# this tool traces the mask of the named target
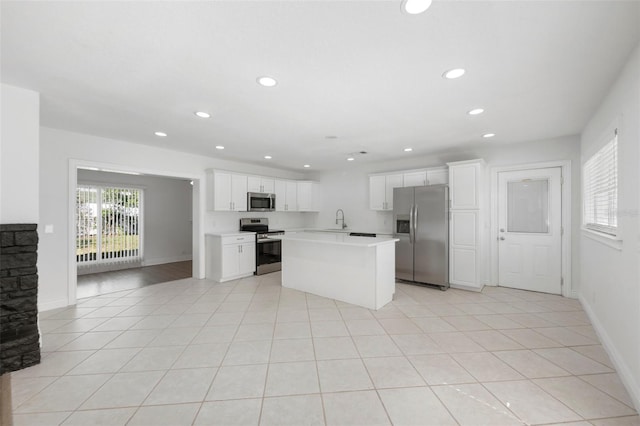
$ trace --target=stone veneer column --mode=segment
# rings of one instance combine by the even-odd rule
[[[0,421],[3,426],[11,424],[11,390],[9,373],[40,363],[40,351],[37,302],[38,285],[37,264],[37,247],[38,241],[37,224],[1,224],[0,229],[0,406],[2,410]]]

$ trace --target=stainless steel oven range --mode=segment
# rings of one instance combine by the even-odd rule
[[[256,232],[256,275],[260,275],[281,270],[281,241],[268,238],[268,237],[278,235],[284,235],[284,230],[270,230],[268,224],[268,218],[242,218],[240,221],[240,231],[247,231]]]

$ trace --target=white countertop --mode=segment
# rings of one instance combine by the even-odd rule
[[[239,236],[244,235],[255,235],[255,232],[243,231],[234,230],[234,231],[228,230],[230,231],[223,231],[209,232],[204,235],[207,235],[219,237]]]
[[[326,244],[333,244],[366,247],[372,247],[384,244],[396,243],[399,239],[388,237],[360,237],[350,236],[345,233],[321,232],[293,232],[288,234],[277,236],[268,237],[274,239],[279,239],[285,241],[299,241]]]
[[[379,230],[378,231],[364,230],[357,228],[348,228],[344,229],[338,228],[298,228],[286,229],[285,227],[285,232],[298,232],[335,233],[346,234],[354,232],[363,233],[372,233],[377,235],[392,236],[393,232],[389,231]]]

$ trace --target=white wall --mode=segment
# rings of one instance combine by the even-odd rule
[[[38,163],[39,141],[39,93],[3,84],[0,86],[1,96],[0,177],[0,223],[6,224],[15,223],[38,223],[39,212],[38,181],[39,172]]]
[[[192,186],[188,180],[144,175],[140,176],[87,170],[78,170],[78,183],[130,186],[143,189],[143,248],[144,257],[142,265],[151,265],[192,259]],[[78,272],[90,272],[94,269],[88,268],[83,268]],[[118,264],[118,268],[127,267],[127,264]]]
[[[589,238],[589,233],[585,230],[580,237],[582,276],[580,298],[592,321],[605,347],[611,356],[637,407],[640,411],[640,273],[638,269],[640,247],[638,243],[639,227],[639,197],[640,163],[639,159],[640,129],[640,44],[634,52],[617,80],[582,133],[581,143],[583,163],[603,145],[614,126],[618,128],[619,208],[618,220],[621,242],[617,248]]]
[[[572,235],[579,236],[580,222],[580,143],[577,135],[550,140],[513,144],[488,144],[479,148],[424,157],[409,158],[405,160],[372,165],[353,166],[346,169],[317,174],[314,178],[320,182],[323,195],[323,206],[314,224],[315,227],[324,228],[336,227],[335,222],[336,209],[340,208],[344,209],[346,222],[350,228],[367,232],[392,232],[392,212],[369,211],[369,173],[385,172],[441,166],[448,162],[482,158],[487,162],[485,177],[485,206],[490,206],[490,171],[492,167],[516,165],[562,160],[570,160],[572,164]],[[580,263],[579,250],[579,240],[575,237],[572,242],[572,286],[575,291],[579,284]],[[491,261],[490,240],[485,239],[485,282],[490,283]],[[485,216],[485,232],[489,234],[491,216],[488,210]]]
[[[40,282],[39,302],[41,311],[74,303],[73,295],[68,293],[69,282],[75,282],[75,266],[70,254],[73,242],[68,224],[72,208],[69,192],[75,187],[75,165],[85,165],[124,171],[136,171],[146,174],[194,179],[194,239],[193,244],[194,276],[204,276],[204,231],[218,226],[217,214],[205,212],[205,196],[206,188],[205,169],[216,168],[254,174],[273,176],[286,179],[300,179],[304,176],[297,173],[179,152],[116,140],[44,127],[40,129],[40,223],[53,225],[55,232],[41,240],[39,260]]]

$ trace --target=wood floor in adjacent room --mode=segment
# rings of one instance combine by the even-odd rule
[[[106,272],[82,275],[79,275],[77,279],[77,299],[96,296],[126,290],[131,290],[154,284],[192,277],[192,261],[178,262]]]

